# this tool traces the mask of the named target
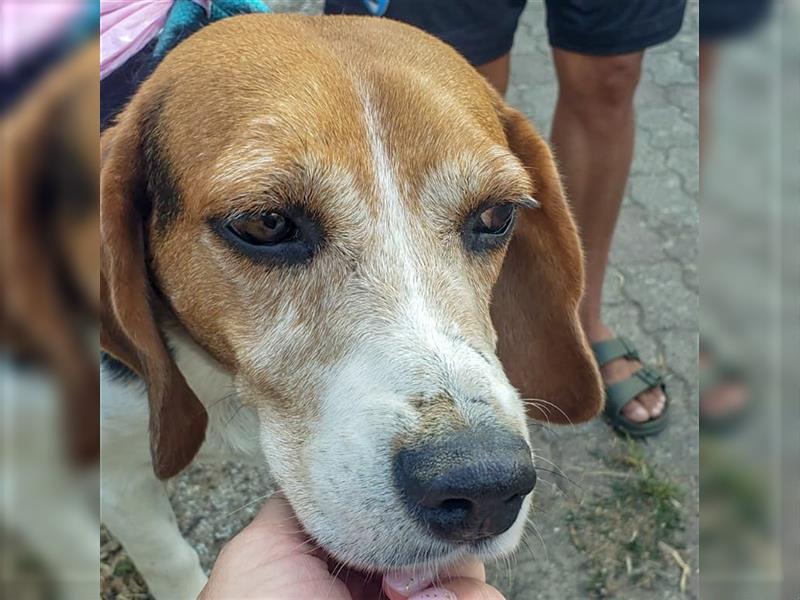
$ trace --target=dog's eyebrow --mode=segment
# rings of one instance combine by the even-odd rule
[[[161,117],[167,97],[167,91],[162,91],[156,95],[150,106],[145,109],[142,119],[141,130],[141,147],[140,154],[142,162],[146,199],[149,205],[149,209],[154,212],[156,233],[161,234],[173,223],[180,213],[182,204],[179,188],[171,172],[170,164],[162,145]]]
[[[498,147],[493,149],[485,156],[466,153],[444,161],[426,175],[420,190],[420,197],[428,199],[427,205],[432,202],[462,209],[465,200],[471,205],[476,205],[489,199],[496,200],[519,201],[523,206],[526,198],[534,196],[534,187],[526,171],[517,158],[508,152]]]
[[[281,207],[289,203],[300,206],[314,208],[322,202],[322,198],[346,199],[351,205],[357,202],[357,186],[353,173],[345,166],[310,153],[289,158],[286,152],[274,147],[266,147],[262,141],[260,145],[253,143],[242,143],[239,153],[229,151],[221,155],[215,164],[207,186],[207,193],[213,200],[213,208],[217,213],[228,214],[246,213]]]

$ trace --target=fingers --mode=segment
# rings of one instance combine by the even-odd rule
[[[285,498],[279,493],[268,500],[250,524],[224,546],[217,559],[202,598],[206,600],[220,600],[234,598],[327,598],[333,600],[352,600],[345,583],[330,575],[326,561],[315,556],[310,552],[313,545],[303,531]]]
[[[288,541],[300,541],[307,537],[302,528],[290,505],[283,494],[279,492],[269,498],[244,531],[266,528],[270,531],[270,535],[275,536],[286,537]]]
[[[325,562],[309,556],[311,545],[285,497],[279,493],[270,498],[248,526],[235,538],[238,543],[251,547],[246,555],[256,554],[262,561],[266,560],[274,566],[302,556],[303,562],[290,569],[295,576],[301,571],[313,572],[306,582],[312,587],[321,581],[321,575],[329,576]],[[392,573],[384,577],[382,585],[385,594],[391,600],[503,600],[502,595],[495,589],[485,583],[485,571],[482,563],[474,560],[455,565],[439,573],[407,572]],[[354,577],[349,583],[356,593],[352,597],[359,597],[358,592],[369,587],[370,582]],[[332,578],[326,585],[335,585],[338,593],[348,595],[344,583]],[[298,585],[297,580],[283,583]]]
[[[285,497],[281,492],[277,492],[270,497],[253,519],[248,527],[253,526],[280,524],[288,520],[294,520],[294,514],[291,507]]]
[[[458,564],[437,574],[422,572],[400,572],[388,574],[384,577],[383,586],[384,592],[390,600],[403,600],[413,597],[424,590],[429,590],[435,582],[465,579],[478,582],[485,582],[485,569],[481,562],[475,560]]]
[[[276,493],[267,501],[249,524],[232,540],[239,546],[246,546],[251,548],[253,552],[258,552],[268,559],[273,560],[290,555],[309,555],[313,549],[313,545],[303,530],[286,498],[280,493]]]
[[[449,581],[438,587],[429,589],[418,593],[412,596],[409,600],[505,600],[501,593],[493,587],[478,579],[464,578],[460,578]]]

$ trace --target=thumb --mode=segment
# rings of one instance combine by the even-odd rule
[[[235,538],[239,540],[245,539],[249,540],[253,539],[261,541],[264,548],[276,552],[280,552],[286,549],[292,549],[294,554],[307,554],[312,545],[284,495],[279,492],[271,496],[252,520]]]
[[[468,578],[461,578],[451,580],[437,587],[428,589],[417,593],[409,598],[409,600],[505,600],[504,596],[497,590],[488,584],[478,579]]]

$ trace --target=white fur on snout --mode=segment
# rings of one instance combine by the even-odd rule
[[[437,569],[470,554],[476,554],[481,558],[501,557],[516,548],[525,526],[530,507],[530,498],[526,499],[514,524],[507,532],[484,544],[479,552],[473,553],[467,547],[438,540],[413,519],[395,486],[393,468],[393,440],[404,432],[415,431],[419,416],[410,405],[407,393],[398,393],[392,388],[403,388],[403,372],[377,369],[376,365],[386,359],[385,353],[371,354],[362,352],[330,371],[325,387],[328,391],[321,400],[319,418],[305,444],[302,457],[308,470],[301,479],[291,466],[296,463],[296,447],[283,428],[268,411],[262,411],[262,447],[272,467],[273,475],[284,490],[299,518],[313,538],[338,559],[352,566],[385,571],[423,566]]]
[[[370,569],[390,570],[420,565],[439,567],[463,556],[467,547],[438,540],[412,518],[395,486],[393,468],[394,443],[404,435],[423,435],[421,417],[409,400],[447,395],[462,418],[473,427],[515,424],[516,432],[528,439],[523,406],[495,356],[477,351],[461,335],[455,317],[439,304],[426,267],[439,258],[421,255],[419,227],[406,208],[394,167],[383,142],[378,117],[364,91],[364,118],[373,164],[374,193],[380,198],[379,209],[369,224],[372,254],[364,259],[351,290],[350,320],[342,321],[342,335],[350,345],[336,363],[314,374],[315,410],[298,458],[298,442],[267,404],[261,409],[262,447],[274,474],[308,532],[338,559],[350,565]],[[501,556],[517,546],[531,503],[527,498],[512,529],[482,545],[481,556]]]
[[[433,394],[460,390],[453,396],[457,402],[473,394],[482,400],[494,400],[510,415],[520,422],[521,433],[527,437],[523,407],[515,390],[510,386],[496,357],[487,355],[490,365],[473,349],[458,340],[460,333],[451,316],[435,306],[433,291],[426,288],[422,275],[427,264],[435,263],[436,257],[420,256],[414,240],[415,228],[419,227],[403,202],[401,189],[396,179],[395,168],[386,151],[380,121],[366,89],[361,90],[364,107],[364,117],[372,158],[376,192],[382,202],[375,227],[375,238],[381,240],[380,257],[375,262],[393,273],[387,273],[388,278],[399,282],[391,290],[397,293],[396,306],[397,315],[395,332],[389,332],[390,340],[380,336],[364,339],[372,348],[365,349],[368,356],[383,353],[387,343],[409,354],[408,372],[440,362],[442,376],[448,376],[449,381],[437,381],[427,389],[409,389],[410,393],[428,392]],[[508,152],[496,147],[491,157],[505,170],[521,169],[518,160],[509,158]],[[382,361],[388,371],[397,371],[402,358],[396,356]],[[470,181],[469,173],[459,169],[459,176],[462,181]],[[468,412],[469,406],[462,406],[462,411]],[[468,297],[469,290],[464,289],[464,297]]]

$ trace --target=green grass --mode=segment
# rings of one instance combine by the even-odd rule
[[[646,590],[667,572],[672,577],[676,571],[670,558],[665,556],[660,541],[678,549],[684,527],[683,490],[663,473],[655,470],[648,462],[640,445],[628,440],[622,452],[604,457],[606,464],[623,477],[612,480],[605,495],[595,495],[574,506],[567,516],[573,544],[585,555],[589,574],[588,592],[595,597],[614,597],[620,589],[632,586]]]
[[[113,571],[113,575],[116,577],[123,577],[127,575],[130,575],[136,572],[136,568],[134,564],[131,559],[126,557],[118,561],[114,566]]]

